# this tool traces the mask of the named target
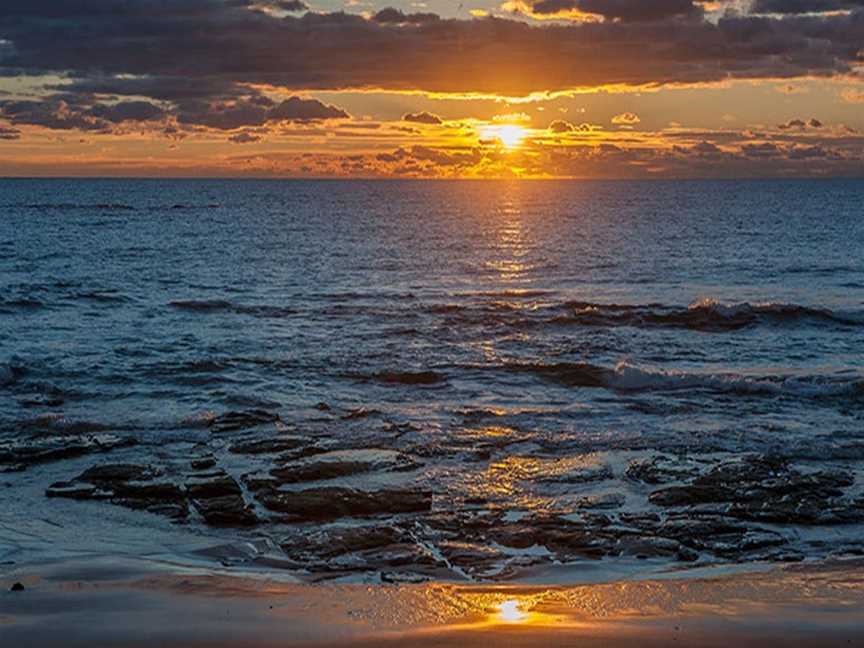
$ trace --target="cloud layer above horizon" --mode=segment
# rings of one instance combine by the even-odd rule
[[[419,145],[434,149],[450,121],[427,108],[428,100],[414,104],[388,99],[394,106],[379,111],[402,114],[400,118],[377,116],[375,97],[409,96],[491,100],[517,105],[524,96],[538,101],[587,93],[669,92],[671,88],[716,87],[732,83],[811,83],[818,79],[844,84],[840,96],[848,104],[860,95],[860,70],[864,62],[864,0],[772,0],[701,2],[690,0],[512,0],[461,16],[380,5],[362,13],[328,10],[296,0],[6,0],[0,22],[0,141],[17,143],[29,129],[75,132],[90,136],[161,137],[174,142],[224,133],[223,142],[258,145],[280,135],[308,134],[312,142],[325,128],[332,138],[387,132],[392,155]],[[608,127],[617,130],[646,128],[644,119],[625,105],[618,107]],[[322,97],[368,95],[358,111]],[[560,135],[571,132],[551,113],[543,126]],[[470,128],[468,114],[450,131]],[[427,136],[428,141],[402,143],[398,138]],[[361,119],[385,123],[384,127],[359,124]],[[801,121],[819,117],[802,114]]]

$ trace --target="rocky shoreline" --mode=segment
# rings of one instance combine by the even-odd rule
[[[491,435],[471,448],[470,461],[488,464],[487,492],[447,492],[428,463],[437,448],[403,443],[384,444],[381,438],[356,436],[351,442],[320,434],[302,434],[265,409],[215,415],[205,423],[211,440],[196,443],[188,455],[168,461],[114,462],[101,454],[134,447],[136,439],[107,433],[59,436],[0,445],[0,460],[7,470],[24,470],[45,463],[100,454],[87,469],[46,486],[46,497],[102,503],[164,516],[177,524],[236,530],[237,534],[265,534],[281,552],[284,564],[313,580],[377,573],[384,582],[413,582],[435,579],[498,581],[516,579],[538,568],[620,559],[659,561],[672,567],[724,563],[793,562],[815,557],[864,554],[864,540],[831,543],[812,538],[802,545],[800,529],[860,528],[864,523],[864,494],[853,470],[815,468],[789,459],[756,454],[672,454],[651,450],[628,456],[551,457],[541,449],[518,454]],[[526,507],[514,496],[535,488],[557,499]],[[398,438],[400,429],[385,427]],[[505,481],[508,492],[496,493]]]

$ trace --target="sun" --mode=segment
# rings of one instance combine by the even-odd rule
[[[492,125],[483,129],[482,134],[484,138],[499,141],[504,148],[508,149],[513,149],[518,148],[523,141],[527,134],[526,129],[520,126],[512,124],[506,124],[504,125]]]
[[[500,620],[507,623],[519,623],[523,621],[527,618],[527,614],[521,610],[519,601],[514,599],[515,600],[506,600],[499,605],[499,610],[498,615]]]

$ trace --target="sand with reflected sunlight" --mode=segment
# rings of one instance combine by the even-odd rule
[[[150,562],[112,559],[27,568],[25,597],[6,598],[0,603],[1,633],[10,645],[100,645],[94,634],[109,630],[115,647],[131,646],[143,636],[170,648],[183,645],[234,646],[370,646],[391,645],[471,647],[497,644],[511,646],[724,646],[734,642],[742,646],[787,645],[837,646],[856,645],[864,619],[864,584],[861,560],[796,566],[765,572],[705,573],[703,577],[621,582],[578,586],[421,584],[384,586],[331,584],[305,585],[260,576],[195,573],[177,574]],[[94,624],[90,615],[79,614],[84,607],[103,620]],[[64,628],[64,641],[58,643],[57,628]],[[165,608],[178,613],[165,617]]]

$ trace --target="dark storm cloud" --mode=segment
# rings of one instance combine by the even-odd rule
[[[307,121],[348,118],[349,114],[337,107],[323,103],[314,99],[302,99],[298,97],[292,97],[274,106],[268,114],[268,121]]]
[[[443,123],[441,118],[436,115],[425,111],[417,113],[408,113],[402,116],[402,121],[434,125],[438,125]]]
[[[790,14],[821,13],[842,10],[849,10],[864,7],[864,0],[756,0],[751,9],[752,13],[768,14]]]
[[[57,130],[76,130],[92,132],[110,132],[112,125],[108,120],[89,114],[89,109],[70,103],[64,99],[56,98],[49,98],[44,100],[27,100],[17,101],[13,100],[0,102],[0,115],[14,125],[36,125]]]
[[[124,101],[113,104],[95,104],[86,112],[91,116],[109,121],[113,123],[120,123],[126,121],[148,121],[162,119],[166,114],[163,108],[147,101]]]
[[[703,10],[691,0],[534,0],[528,3],[532,13],[538,15],[553,15],[575,11],[600,16],[608,20],[616,20],[632,22],[659,20],[677,16],[686,16],[699,17],[703,15]]]
[[[350,117],[345,111],[314,99],[304,99],[294,96],[277,104],[263,95],[253,95],[249,97],[221,104],[198,101],[179,102],[180,108],[177,119],[182,123],[224,130],[230,130],[251,126],[261,126],[269,122],[296,121],[302,122],[346,118]]]
[[[309,7],[306,3],[301,0],[283,0],[285,1],[276,2],[275,6],[283,11],[294,12],[308,11]]]
[[[192,127],[205,127],[222,130],[229,130],[278,122],[307,122],[350,117],[343,110],[316,100],[291,97],[278,103],[262,95],[253,95],[226,102],[211,102],[200,99],[182,99],[177,102],[178,108],[169,110],[147,101],[140,100],[111,103],[98,102],[90,94],[59,93],[37,100],[0,100],[0,116],[17,125],[34,125],[59,130],[81,130],[107,133],[113,131],[118,124],[141,122],[163,122],[168,118],[176,118],[180,124]]]
[[[374,14],[371,19],[375,22],[383,24],[419,24],[433,22],[440,20],[438,15],[431,13],[414,13],[406,14],[399,10],[392,8],[385,8]]]
[[[767,16],[728,15],[714,22],[692,17],[691,3],[674,0],[579,0],[580,8],[588,7],[611,19],[600,23],[535,25],[517,20],[489,18],[462,21],[384,9],[373,18],[341,13],[281,17],[250,9],[249,4],[219,0],[68,0],[5,0],[0,19],[0,38],[12,44],[0,49],[0,74],[62,74],[71,80],[64,91],[171,102],[186,122],[225,128],[268,122],[271,108],[255,102],[249,83],[299,90],[383,89],[516,94],[610,84],[641,85],[713,82],[730,79],[786,78],[848,74],[859,59],[864,36],[864,12],[825,16],[795,15],[780,19]]]

